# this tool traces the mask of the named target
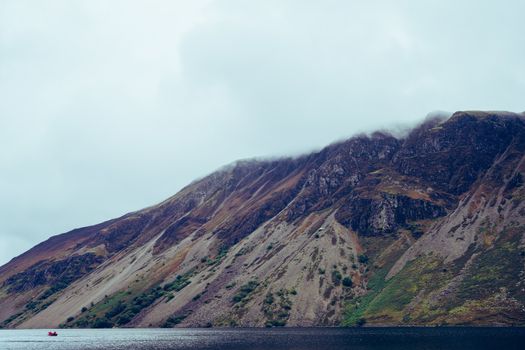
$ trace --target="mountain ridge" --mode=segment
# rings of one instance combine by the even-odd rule
[[[525,115],[506,112],[463,111],[454,113],[449,119],[429,118],[401,139],[384,132],[356,136],[300,157],[236,162],[194,182],[161,203],[117,218],[50,238],[0,268],[0,320],[4,327],[33,328],[37,327],[182,326],[321,326],[370,324],[417,325],[450,324],[523,324],[525,319],[524,260],[525,191],[522,187],[525,155]]]

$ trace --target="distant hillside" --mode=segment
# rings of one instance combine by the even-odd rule
[[[525,115],[502,112],[456,112],[451,118],[427,120],[402,139],[383,133],[355,137],[301,157],[264,161],[240,161],[193,183],[160,204],[94,226],[78,229],[50,238],[0,268],[0,325],[11,328],[95,327],[318,326],[377,324],[402,325],[525,325],[525,161]]]

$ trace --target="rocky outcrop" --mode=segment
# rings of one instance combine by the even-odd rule
[[[376,198],[356,198],[350,201],[347,208],[336,215],[336,218],[343,224],[350,227],[355,231],[363,235],[371,235],[395,233],[399,229],[405,227],[411,222],[428,219],[435,219],[447,214],[445,208],[428,201],[419,199],[413,199],[407,196],[382,193]]]
[[[525,124],[522,116],[512,114],[484,112],[457,112],[448,120],[425,130],[417,130],[409,135],[394,160],[394,166],[400,173],[425,179],[436,188],[458,195],[469,190],[470,186],[493,164],[497,156],[502,154],[511,143],[523,135]]]
[[[75,255],[59,261],[43,261],[36,264],[24,271],[16,274],[10,277],[5,281],[4,285],[9,293],[21,293],[44,285],[59,286],[63,289],[72,282],[80,278],[94,269],[105,259],[93,253],[87,253],[82,255]]]

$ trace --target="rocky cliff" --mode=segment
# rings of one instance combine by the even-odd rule
[[[306,156],[265,161],[240,161],[193,183],[160,204],[97,225],[54,236],[0,268],[0,321],[3,327],[83,327],[324,326],[373,324],[418,325],[453,324],[525,324],[525,188],[522,175],[525,171],[525,115],[499,112],[457,112],[448,120],[429,119],[400,139],[386,133],[357,136]]]

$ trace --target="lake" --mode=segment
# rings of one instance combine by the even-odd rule
[[[406,349],[410,350],[459,349],[465,350],[472,349],[525,349],[525,328],[465,328],[461,327],[417,328],[296,328],[264,329],[79,329],[57,330],[59,334],[56,338],[47,336],[47,330],[0,330],[0,350],[62,349],[123,349],[127,350],[140,349],[162,350],[167,349],[178,349],[285,350],[324,350],[347,349],[361,350],[376,349]]]

